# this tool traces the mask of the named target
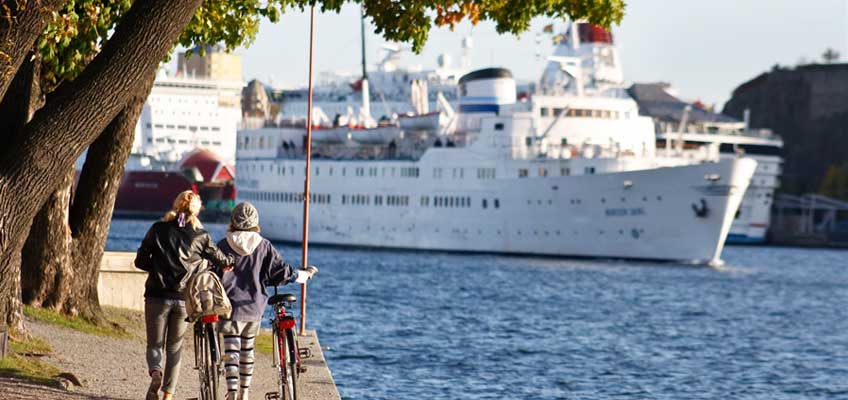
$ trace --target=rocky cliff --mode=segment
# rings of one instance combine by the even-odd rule
[[[784,171],[782,179],[782,191],[792,193],[818,192],[829,167],[848,163],[848,64],[814,64],[788,69],[776,68],[742,84],[734,90],[732,97],[725,105],[723,113],[742,120],[745,108],[751,110],[751,128],[769,128],[784,139]]]

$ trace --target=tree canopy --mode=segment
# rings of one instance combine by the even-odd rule
[[[304,10],[314,3],[323,11],[338,12],[345,3],[361,4],[366,16],[373,21],[376,33],[381,34],[388,40],[411,43],[414,51],[422,51],[432,25],[452,27],[466,19],[475,24],[482,20],[494,21],[497,32],[518,34],[528,29],[532,18],[539,16],[582,19],[607,27],[622,20],[625,6],[623,0],[488,0],[478,1],[438,0],[408,1],[386,0],[326,0],[317,2],[306,0],[206,0],[196,12],[176,43],[190,49],[209,44],[222,44],[229,50],[252,43],[258,30],[262,17],[277,23],[281,14],[290,9]],[[76,77],[97,53],[134,0],[69,0],[60,11],[55,13],[38,40],[37,45],[44,66],[43,79],[48,85]]]

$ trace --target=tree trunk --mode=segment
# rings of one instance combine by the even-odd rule
[[[124,109],[89,148],[72,201],[70,192],[75,173],[73,169],[69,170],[61,189],[53,193],[34,221],[23,251],[22,276],[22,297],[25,304],[53,309],[67,315],[80,316],[94,323],[103,322],[97,289],[99,269],[117,191],[133,142],[136,124],[154,79],[150,77],[147,84],[138,95],[131,99]]]
[[[14,134],[20,131],[31,118],[33,114],[43,103],[43,97],[39,83],[41,62],[36,53],[30,52],[17,72],[0,104],[0,147],[6,147]],[[8,316],[7,322],[14,336],[27,335],[23,328],[23,320],[20,310],[13,315]],[[13,292],[20,293],[20,287],[21,283],[20,276],[0,280],[0,293],[5,293],[6,285],[17,285]],[[11,307],[20,307],[19,297],[10,297]],[[39,214],[38,218],[47,218]]]
[[[48,307],[53,308],[63,303],[66,296],[70,294],[68,282],[74,281],[73,270],[70,266],[71,233],[68,224],[68,214],[71,202],[71,190],[75,174],[73,168],[66,173],[60,188],[51,194],[34,219],[22,252],[21,278],[22,303],[38,307]]]
[[[0,98],[3,98],[16,72],[24,61],[27,55],[32,49],[36,39],[44,30],[51,17],[52,13],[59,10],[66,4],[68,0],[18,0],[14,1],[2,1],[0,9]]]
[[[0,326],[22,327],[20,292],[20,272],[21,251],[33,219],[52,191],[59,186],[65,172],[72,168],[74,160],[97,138],[125,107],[129,100],[142,89],[147,79],[152,79],[160,62],[165,56],[200,4],[200,0],[136,0],[101,51],[74,81],[62,85],[51,94],[46,103],[0,153],[0,261]]]

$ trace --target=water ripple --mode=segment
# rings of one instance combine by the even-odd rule
[[[725,250],[725,266],[710,268],[664,263],[364,250],[314,247],[309,257],[322,271],[309,287],[309,325],[320,332],[322,344],[333,349],[325,353],[344,399],[488,399],[500,397],[530,399],[751,399],[848,398],[848,274],[845,251],[755,247],[730,247]],[[149,222],[114,222],[107,248],[134,251]],[[285,255],[300,255],[294,247],[279,246]],[[219,239],[224,227],[212,225],[209,230]]]

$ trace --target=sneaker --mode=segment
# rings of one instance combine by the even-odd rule
[[[150,373],[151,378],[151,382],[146,396],[146,400],[159,400],[159,392],[161,388],[163,379],[162,371],[155,370]]]

